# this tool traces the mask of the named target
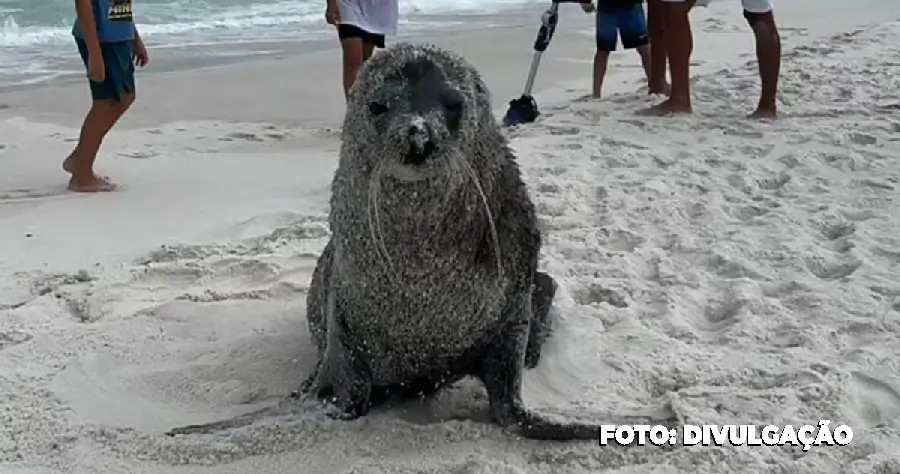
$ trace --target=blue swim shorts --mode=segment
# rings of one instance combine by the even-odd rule
[[[611,52],[617,50],[617,39],[621,37],[623,49],[632,49],[649,44],[649,37],[645,13],[642,5],[637,4],[626,8],[610,9],[600,9],[596,14],[596,43],[598,51]]]
[[[136,88],[135,79],[135,66],[133,60],[133,40],[125,40],[127,41],[101,42],[100,46],[105,68],[105,78],[103,82],[98,83],[88,79],[93,100],[112,100],[120,102],[123,92],[134,93]],[[86,43],[81,38],[76,38],[77,48],[86,67],[88,63],[88,51]]]

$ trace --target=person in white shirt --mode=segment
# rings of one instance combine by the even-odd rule
[[[646,114],[657,115],[668,115],[674,113],[691,113],[692,109],[689,84],[689,66],[693,45],[693,41],[689,19],[689,12],[695,5],[704,6],[709,5],[709,0],[650,0],[658,2],[661,7],[664,25],[662,29],[662,41],[657,42],[657,38],[652,38],[653,45],[662,45],[666,50],[671,79],[671,91],[669,99],[642,112]],[[776,100],[777,86],[781,61],[781,43],[773,12],[773,0],[741,0],[744,16],[753,31],[756,41],[756,51],[762,88],[758,105],[751,117],[758,118],[777,118]]]
[[[342,47],[343,63],[343,87],[346,96],[354,82],[359,69],[362,65],[373,53],[375,48],[385,48],[385,37],[396,35],[399,18],[399,0],[326,0],[326,21],[337,28],[338,36]]]

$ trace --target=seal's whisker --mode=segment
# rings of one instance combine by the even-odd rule
[[[445,187],[445,191],[442,199],[445,205],[450,202],[454,193],[459,185],[463,182],[465,177],[459,162],[461,161],[457,153],[448,155],[447,162],[449,172],[446,178],[449,185]]]
[[[479,199],[487,216],[489,229],[492,237],[494,250],[498,273],[497,278],[498,285],[502,278],[502,261],[500,249],[499,239],[494,219],[486,196],[484,192],[482,184],[469,163],[464,160],[457,160],[472,181],[477,191]]]
[[[380,252],[383,256],[382,261],[387,264],[389,277],[399,286],[404,287],[401,276],[397,271],[386,245],[381,216],[380,217],[382,186],[382,178],[385,165],[380,165],[374,178],[376,183],[371,188],[373,192],[372,200],[372,206],[374,210],[374,218],[375,228],[377,236],[376,245],[380,244]]]
[[[400,280],[394,269],[390,255],[384,243],[384,235],[379,212],[380,206],[381,180],[384,165],[379,165],[374,171],[370,179],[368,188],[367,211],[367,217],[369,232],[379,258],[389,269],[389,274]]]

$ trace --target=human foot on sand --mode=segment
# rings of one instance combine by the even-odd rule
[[[644,109],[638,111],[637,114],[644,116],[659,116],[657,117],[668,116],[678,114],[692,114],[692,107],[688,104],[679,103],[670,99],[654,106]]]
[[[111,192],[117,190],[117,185],[102,177],[94,176],[86,180],[78,180],[73,175],[68,184],[68,189],[75,192],[85,193],[104,192]]]
[[[759,107],[752,113],[747,117],[753,119],[757,119],[772,120],[777,119],[777,109],[773,107]]]
[[[72,162],[73,160],[73,155],[69,155],[62,163],[62,169],[69,174],[73,174],[74,167]],[[99,178],[105,181],[109,181],[109,177],[105,175],[95,175]]]

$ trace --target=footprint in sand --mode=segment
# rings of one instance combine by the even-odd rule
[[[615,291],[596,284],[587,287],[573,290],[572,297],[577,304],[586,306],[594,304],[598,304],[605,303],[618,308],[627,308],[628,304],[624,297]]]
[[[771,190],[777,190],[781,188],[785,185],[791,180],[791,176],[787,173],[782,171],[775,176],[773,176],[757,180],[757,184],[760,189]]]
[[[562,190],[558,183],[549,182],[547,183],[542,183],[537,186],[538,192],[544,194],[554,194],[552,195],[561,194]]]
[[[288,136],[288,134],[280,132],[271,132],[263,134],[264,138],[262,138],[257,134],[249,132],[232,132],[218,139],[220,141],[229,141],[242,140],[254,142],[263,142],[266,138],[280,141],[285,140]]]
[[[96,278],[84,270],[71,274],[63,273],[48,275],[35,279],[31,284],[31,289],[33,294],[41,296],[55,291],[63,287],[94,282]]]
[[[866,146],[876,145],[878,143],[878,139],[873,135],[867,133],[857,132],[849,132],[846,137],[850,142],[857,145]]]
[[[235,133],[230,133],[225,136],[218,139],[220,141],[225,141],[244,140],[249,141],[260,142],[265,141],[256,135],[252,133],[242,132],[233,132]]]
[[[11,331],[0,332],[0,350],[30,341],[34,337],[30,334],[14,330],[9,330]]]
[[[736,298],[729,294],[724,300],[708,304],[704,310],[704,323],[702,329],[708,332],[714,332],[718,334],[723,334],[739,322],[739,315],[742,310],[747,304],[746,300]]]
[[[848,277],[858,270],[862,265],[862,261],[853,257],[850,257],[842,261],[835,261],[827,260],[821,257],[811,257],[806,260],[808,270],[817,277],[824,280],[838,280]]]
[[[900,394],[895,386],[896,382],[890,383],[875,376],[856,371],[851,373],[849,382],[850,402],[854,411],[858,412],[861,418],[872,427],[884,426],[890,420],[900,414]]]
[[[854,223],[850,222],[840,222],[838,223],[828,224],[823,227],[822,232],[826,239],[831,240],[836,240],[850,236],[855,233],[856,227]]]
[[[870,179],[864,179],[859,181],[859,184],[863,186],[876,188],[888,191],[893,191],[895,188],[895,186],[889,183],[887,183]]]
[[[285,300],[289,299],[293,296],[301,295],[305,293],[306,289],[294,284],[284,282],[280,282],[266,288],[238,291],[219,291],[211,289],[207,289],[198,293],[186,293],[174,299],[200,303],[216,303],[241,300],[254,300],[261,301],[281,298]]]
[[[724,278],[747,278],[755,280],[764,280],[765,278],[762,274],[752,267],[749,262],[743,262],[735,258],[732,258],[715,252],[708,260],[706,264],[709,269],[717,275]]]
[[[118,155],[126,158],[139,159],[147,159],[159,156],[159,153],[151,150],[146,151],[137,151],[133,152],[119,153]]]
[[[0,190],[0,204],[12,204],[51,199],[83,196],[86,194],[74,193],[62,186],[45,189],[23,188],[8,190]]]
[[[578,135],[581,131],[578,127],[562,126],[557,126],[549,125],[545,127],[547,131],[550,135],[563,136],[569,136]]]
[[[840,211],[843,216],[847,219],[854,222],[861,222],[866,221],[877,216],[873,211],[865,209],[841,209]]]

